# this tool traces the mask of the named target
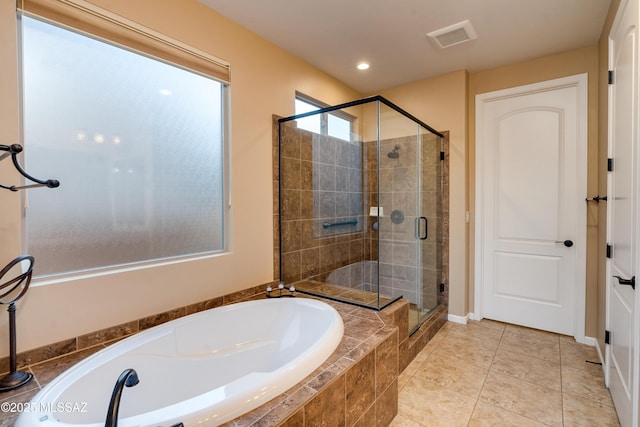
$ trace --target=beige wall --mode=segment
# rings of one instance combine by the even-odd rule
[[[471,73],[469,79],[469,180],[471,215],[473,220],[475,199],[475,95],[483,93],[588,72],[588,133],[587,194],[596,196],[598,189],[598,46],[587,47],[476,73]],[[596,327],[597,315],[597,298],[598,209],[597,205],[585,202],[587,209],[587,251],[585,336],[595,337],[597,333]],[[470,228],[469,258],[472,272],[474,260],[474,241],[475,225],[472,221]],[[473,309],[474,293],[473,276],[470,276],[468,298],[469,304]]]
[[[92,2],[139,23],[230,62],[232,79],[231,100],[232,132],[231,167],[232,228],[230,253],[197,260],[96,276],[88,276],[46,285],[33,284],[28,294],[17,306],[18,352],[194,302],[226,294],[272,280],[273,268],[271,133],[272,114],[287,116],[294,114],[294,98],[296,89],[332,105],[360,98],[359,93],[217,14],[193,0],[93,0]],[[0,9],[0,144],[19,143],[19,117],[17,71],[15,2],[1,1]],[[0,191],[0,264],[5,264],[21,253],[21,227],[20,193]],[[0,183],[17,183],[18,177],[8,160],[0,163]],[[8,354],[7,316],[0,313],[0,356]],[[56,191],[43,188],[30,191]]]
[[[450,185],[449,224],[449,313],[458,316],[465,316],[468,312],[468,263],[467,259],[468,229],[464,214],[468,209],[467,197],[468,189],[467,164],[468,160],[467,147],[467,83],[468,77],[466,71],[457,71],[440,76],[380,91],[378,93],[437,130],[450,132],[449,180]]]

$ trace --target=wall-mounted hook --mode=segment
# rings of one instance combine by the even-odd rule
[[[29,180],[35,182],[35,184],[29,184],[21,186],[8,186],[0,184],[0,188],[7,189],[14,192],[23,189],[41,187],[45,186],[49,188],[54,188],[59,187],[60,183],[56,180],[40,180],[28,174],[20,165],[17,159],[17,155],[23,150],[22,146],[18,144],[14,144],[9,146],[5,145],[0,145],[0,151],[6,152],[0,155],[0,161],[4,160],[6,157],[11,156],[13,164],[20,174]]]

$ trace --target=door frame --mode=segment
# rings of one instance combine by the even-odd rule
[[[634,291],[634,304],[633,323],[635,327],[633,334],[633,352],[631,356],[633,365],[633,375],[631,387],[632,394],[631,398],[632,412],[630,421],[633,426],[640,426],[640,289]],[[636,121],[636,134],[630,143],[636,145],[632,151],[636,162],[635,181],[631,184],[635,186],[636,202],[635,217],[631,219],[636,231],[632,237],[635,241],[636,249],[636,256],[633,268],[636,275],[640,270],[640,258],[638,254],[640,247],[640,149],[637,145],[640,143],[640,138],[638,132],[638,110],[631,119]],[[633,0],[621,0],[608,36],[608,70],[615,70],[614,66],[615,62],[612,37],[620,24],[626,9]],[[610,298],[612,291],[611,275],[612,271],[612,261],[609,257],[605,259],[605,290],[606,294],[605,311],[605,332],[611,332],[611,319]],[[614,129],[612,125],[613,103],[613,86],[609,84],[607,94],[608,99],[607,110],[607,158],[613,158]],[[603,365],[605,384],[610,389],[611,383],[611,345],[605,342],[605,351]],[[611,204],[607,204],[606,221],[606,242],[610,243],[612,225]],[[638,87],[638,77],[633,75],[636,99],[634,103],[636,108],[640,102],[640,93]],[[607,195],[612,194],[612,180],[608,171],[607,176]],[[634,54],[637,68],[638,66],[638,48],[637,45]],[[634,24],[638,25],[637,9]]]
[[[472,317],[476,320],[481,320],[483,316],[483,296],[484,286],[482,282],[484,263],[484,239],[482,223],[483,219],[483,185],[482,178],[486,168],[483,164],[483,156],[479,155],[484,145],[481,129],[484,124],[484,104],[488,102],[524,94],[546,91],[573,86],[577,88],[578,141],[577,166],[577,181],[578,194],[573,203],[580,204],[577,211],[582,213],[576,219],[576,228],[578,232],[574,239],[576,243],[576,281],[574,285],[574,295],[575,299],[573,336],[578,342],[593,345],[594,338],[585,338],[586,289],[586,236],[587,232],[586,209],[587,179],[588,123],[588,73],[570,76],[484,93],[476,95],[475,162],[475,219],[474,304],[474,312]]]

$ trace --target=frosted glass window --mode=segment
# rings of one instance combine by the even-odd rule
[[[315,133],[335,137],[347,141],[351,141],[351,129],[352,121],[331,113],[318,113],[318,114],[296,119],[297,127]],[[295,100],[295,114],[298,115],[318,110],[328,106],[317,101],[313,101],[307,100],[305,95],[300,94]],[[300,97],[304,95],[304,99]]]
[[[351,141],[351,122],[347,120],[332,114],[328,114],[328,135],[347,141]]]
[[[60,188],[28,190],[25,213],[26,249],[36,260],[34,272],[39,276],[78,271],[223,250],[225,209],[223,115],[225,86],[220,82],[186,70],[28,17],[22,16],[23,121],[26,170],[35,176],[56,179],[61,182]]]
[[[317,114],[302,118],[296,120],[298,128],[310,131],[316,133],[321,134],[321,115]],[[297,115],[317,110],[319,109],[319,107],[304,101],[300,99],[296,98],[295,103],[295,114]]]

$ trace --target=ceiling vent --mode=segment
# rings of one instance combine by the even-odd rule
[[[477,39],[477,34],[470,21],[466,20],[435,31],[428,33],[427,36],[433,38],[440,48],[445,48],[469,41],[470,40]]]

